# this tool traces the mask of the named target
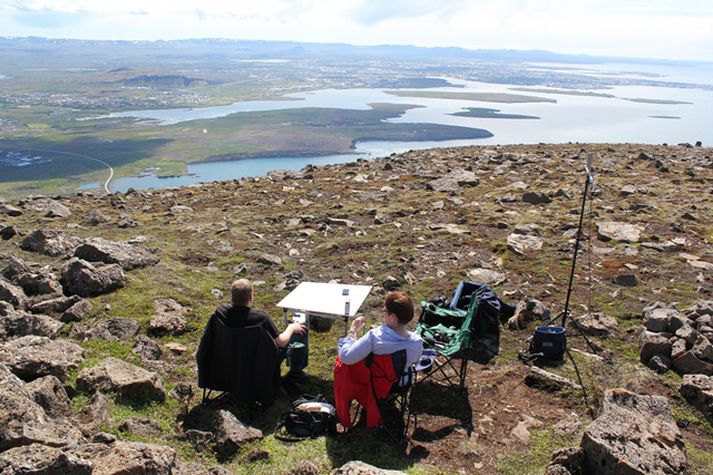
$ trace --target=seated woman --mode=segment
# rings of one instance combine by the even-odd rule
[[[370,369],[371,363],[366,361],[369,355],[392,355],[403,349],[405,353],[404,369],[419,361],[423,348],[421,337],[407,330],[406,325],[413,319],[414,309],[410,297],[400,292],[391,292],[386,296],[383,311],[383,324],[369,331],[357,340],[357,332],[364,327],[365,319],[361,316],[354,320],[346,337],[338,340],[338,356],[335,364],[334,379],[335,404],[341,424],[346,428],[351,426],[349,411],[352,400],[356,399],[367,411],[367,427],[374,427],[383,423],[375,399],[378,392],[388,391],[390,387],[401,375],[394,375],[394,369],[383,367],[379,368],[384,377],[379,377],[382,381],[375,380]],[[382,386],[376,389],[375,384]]]

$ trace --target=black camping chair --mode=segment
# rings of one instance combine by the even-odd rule
[[[208,323],[197,352],[198,374],[198,386],[203,389],[202,403],[210,401],[212,391],[218,391],[230,394],[233,399],[240,402],[259,402],[264,406],[268,406],[274,401],[279,385],[279,365],[278,348],[273,339],[262,326],[238,327],[230,327],[224,324],[220,318],[214,315]]]
[[[369,354],[365,360],[365,365],[369,369],[371,389],[380,411],[384,428],[391,437],[398,442],[406,440],[412,416],[414,420],[414,429],[416,425],[416,416],[410,409],[410,398],[415,378],[415,366],[406,367],[406,350],[402,349],[390,355],[379,355]],[[380,380],[387,383],[380,385]]]

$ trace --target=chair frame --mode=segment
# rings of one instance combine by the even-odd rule
[[[380,411],[383,422],[383,427],[387,434],[399,443],[407,439],[412,415],[414,419],[414,430],[417,424],[416,415],[411,411],[410,404],[410,400],[416,378],[416,373],[413,365],[407,368],[398,368],[397,372],[397,379],[393,384],[386,398],[378,398],[376,392],[374,380],[380,378],[385,378],[383,367],[381,368],[382,374],[375,374],[375,369],[381,367],[373,362],[374,353],[368,355],[365,363],[370,373],[370,379],[371,389]],[[401,423],[399,430],[395,431],[390,429],[383,409],[386,404],[395,404]],[[394,356],[400,354],[405,361],[405,350],[400,350],[395,353],[390,355],[393,361]]]
[[[439,347],[429,339],[424,337],[425,333],[431,332],[430,327],[423,322],[424,316],[431,306],[429,302],[422,302],[422,312],[416,330],[424,340],[424,347],[436,350],[437,356],[429,373],[414,383],[419,384],[431,378],[440,382],[445,382],[450,386],[460,392],[464,392],[468,363],[472,354],[472,334],[470,327],[478,306],[478,298],[472,298],[468,311],[462,310],[455,310],[438,307],[435,308],[445,315],[456,318],[464,318],[460,331],[465,334],[463,340],[461,349],[449,354],[444,354]],[[457,384],[446,371],[450,368],[457,376]],[[455,358],[461,361],[458,365],[454,362]]]

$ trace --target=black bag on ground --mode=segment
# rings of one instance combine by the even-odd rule
[[[336,426],[337,420],[335,408],[321,395],[314,396],[310,395],[303,395],[292,403],[290,411],[284,414],[275,429],[275,438],[286,441],[298,441],[325,435],[336,435]]]

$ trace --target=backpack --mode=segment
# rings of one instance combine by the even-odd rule
[[[298,441],[325,435],[335,435],[337,418],[335,407],[331,404],[320,394],[316,396],[304,395],[293,402],[289,411],[283,415],[275,428],[275,437],[284,441]]]

